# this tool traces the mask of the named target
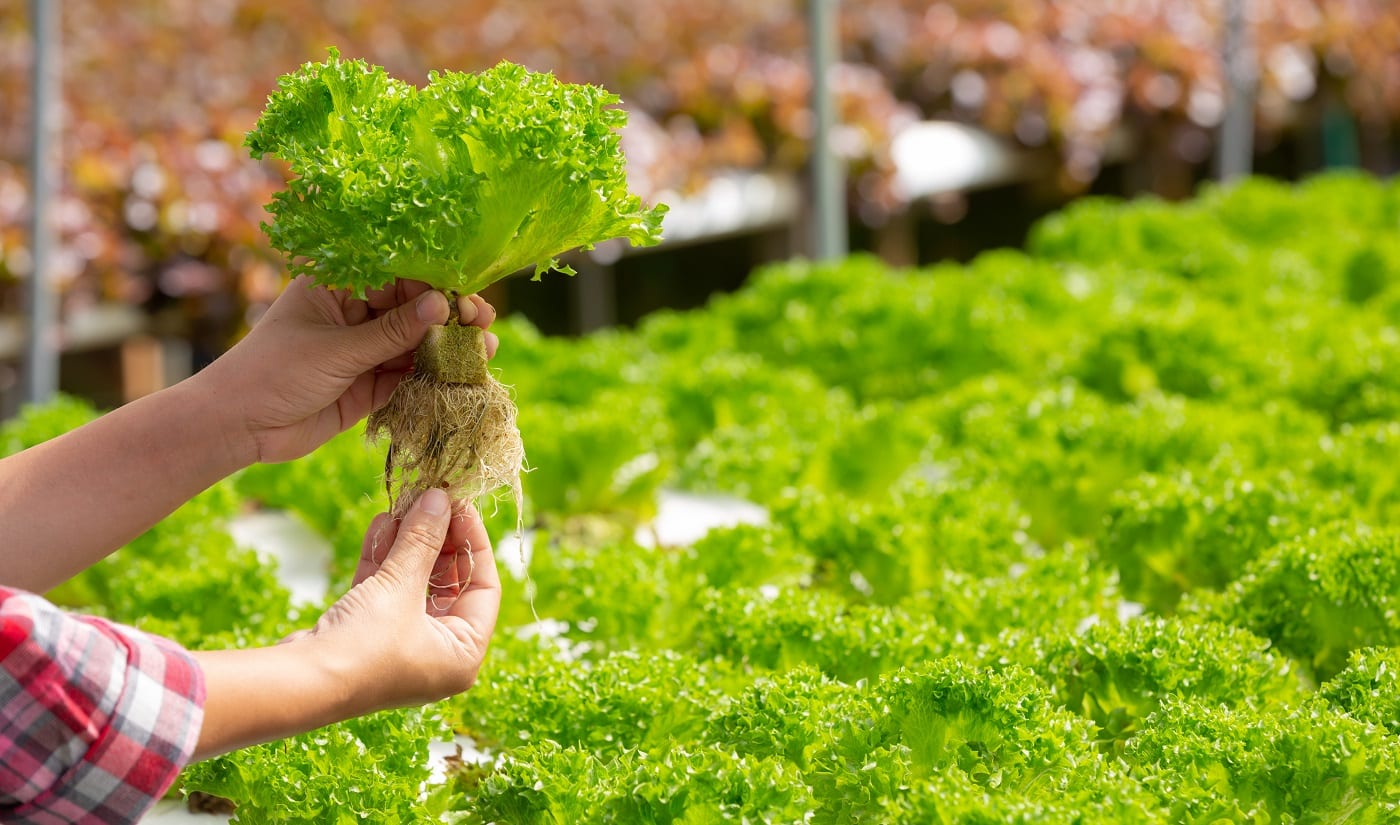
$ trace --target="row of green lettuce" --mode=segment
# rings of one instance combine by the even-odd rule
[[[1084,201],[1038,225],[1025,252],[992,252],[969,264],[896,271],[870,258],[771,266],[700,311],[655,314],[634,329],[569,340],[542,336],[520,318],[501,321],[497,368],[515,391],[530,464],[523,521],[536,532],[529,581],[508,588],[498,636],[477,688],[439,706],[377,715],[191,766],[183,786],[236,800],[238,822],[779,823],[1391,822],[1400,816],[1400,646],[1400,489],[1393,450],[1400,448],[1400,183],[1331,175],[1294,186],[1254,179],[1182,203]],[[54,598],[205,647],[269,643],[314,619],[315,609],[296,606],[268,563],[230,540],[225,524],[253,507],[287,509],[332,543],[332,595],[347,586],[365,525],[384,505],[381,452],[352,430],[298,463],[254,467],[208,491],[119,553],[55,591]],[[768,508],[769,523],[717,530],[689,546],[653,548],[635,540],[665,487],[740,496]],[[95,413],[64,400],[0,427],[0,452],[9,453],[74,427]],[[458,762],[431,782],[426,745],[455,731],[471,736],[492,760]],[[508,501],[484,509],[497,539],[513,531],[518,513]],[[536,610],[563,632],[534,634]]]

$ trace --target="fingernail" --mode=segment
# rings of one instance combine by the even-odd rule
[[[416,314],[419,319],[426,322],[435,322],[444,315],[441,309],[446,300],[437,290],[430,290],[419,297],[416,303]]]
[[[451,505],[446,492],[438,488],[433,488],[423,493],[420,499],[420,505],[423,511],[430,515],[437,516],[445,514]]]
[[[477,319],[479,312],[477,305],[467,296],[463,296],[458,299],[458,307],[460,322],[464,324],[469,324]]]

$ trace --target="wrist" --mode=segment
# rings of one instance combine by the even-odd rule
[[[327,723],[363,715],[377,709],[368,693],[365,675],[367,669],[363,661],[363,652],[335,636],[317,634],[313,632],[295,640],[278,645],[278,649],[284,650],[293,661],[302,663],[309,669],[310,677],[319,687],[318,692],[324,699],[326,712],[332,716]]]
[[[206,433],[206,443],[217,453],[214,458],[226,468],[225,475],[257,463],[260,454],[257,440],[244,412],[243,401],[216,362],[170,389],[179,396],[191,420],[203,422]]]
[[[362,691],[356,687],[351,658],[312,635],[271,647],[237,650],[199,651],[192,654],[204,672],[206,687],[204,720],[194,758],[203,759],[243,747],[296,735],[366,713]]]
[[[313,697],[325,719],[323,725],[368,713],[371,709],[364,682],[364,654],[338,639],[309,633],[301,638],[279,644],[275,649],[286,656],[292,665],[305,670],[305,690]]]

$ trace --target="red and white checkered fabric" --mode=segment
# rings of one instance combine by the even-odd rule
[[[0,823],[103,825],[135,822],[164,794],[193,753],[202,721],[205,690],[202,672],[187,651],[169,641],[103,619],[70,615],[32,593],[0,587]]]

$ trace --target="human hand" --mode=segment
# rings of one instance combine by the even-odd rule
[[[445,492],[434,489],[423,494],[400,522],[383,513],[374,519],[367,532],[352,588],[326,612],[311,630],[298,633],[288,641],[312,641],[349,659],[354,673],[356,713],[423,704],[465,691],[474,684],[494,629],[500,601],[500,581],[489,539],[477,512],[464,506],[453,512]]]
[[[209,393],[220,394],[237,419],[229,429],[247,463],[287,461],[307,454],[384,403],[412,366],[412,354],[430,326],[448,321],[447,299],[421,282],[401,280],[388,287],[368,292],[365,301],[315,285],[306,275],[294,280],[241,342],[196,377]],[[476,294],[458,299],[460,320],[487,329],[495,318],[495,309]],[[487,357],[493,356],[498,343],[494,334],[486,333]]]
[[[257,743],[281,738],[382,709],[425,704],[466,690],[474,684],[494,629],[500,602],[500,581],[488,537],[477,513],[464,507],[452,513],[446,494],[436,489],[424,493],[400,522],[384,514],[374,519],[365,540],[354,586],[308,630],[300,631],[272,647],[192,652],[205,676],[206,700],[195,758],[201,759]]]

